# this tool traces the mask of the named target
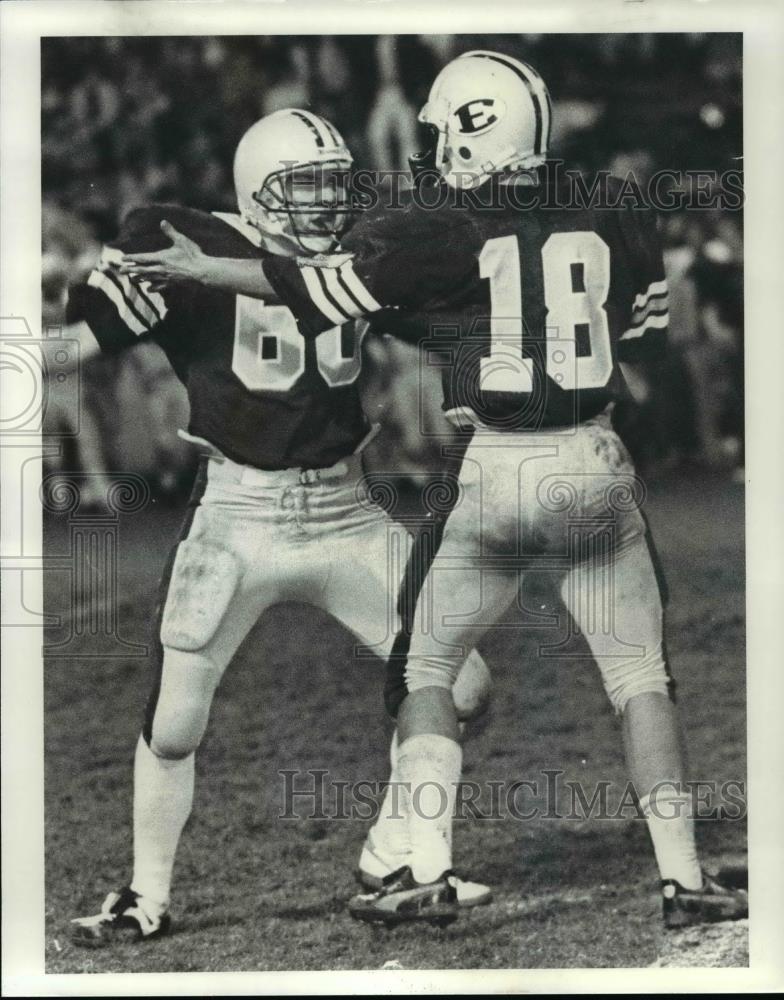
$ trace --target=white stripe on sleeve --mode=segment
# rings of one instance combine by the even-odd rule
[[[340,275],[354,296],[361,304],[365,308],[366,312],[372,312],[380,310],[382,306],[372,295],[367,289],[355,272],[353,266],[353,262],[350,260],[339,267]]]
[[[327,298],[323,290],[317,274],[319,269],[311,266],[301,266],[300,271],[307,288],[310,297],[314,304],[326,318],[337,325],[341,325],[347,322],[349,317],[340,312]]]
[[[650,283],[645,293],[638,294],[635,299],[632,308],[637,309],[645,307],[651,298],[658,295],[664,295],[668,292],[667,279]]]
[[[157,318],[162,320],[166,316],[168,309],[162,295],[151,290],[149,281],[140,281],[139,286],[146,299],[157,312],[158,316]]]
[[[99,290],[109,298],[115,306],[121,319],[130,330],[137,335],[146,334],[148,330],[131,310],[118,287],[101,270],[93,270],[89,276],[87,284]]]
[[[666,295],[650,300],[644,308],[637,308],[633,310],[631,321],[631,326],[637,326],[649,317],[658,313],[664,314],[668,312],[669,305],[668,296]]]
[[[668,326],[669,318],[669,313],[662,314],[664,315],[651,316],[626,330],[619,339],[626,340],[641,337],[648,329],[664,329]]]
[[[135,282],[128,275],[120,274],[113,270],[113,274],[119,282],[125,297],[146,322],[149,328],[154,326],[161,318],[149,302],[141,295],[138,287]]]
[[[324,268],[320,271],[324,276],[327,289],[331,296],[336,300],[340,307],[348,316],[358,318],[362,316],[364,311],[351,297],[346,290],[341,284],[336,270],[333,268]]]

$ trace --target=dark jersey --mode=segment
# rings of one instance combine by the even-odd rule
[[[567,427],[593,416],[627,391],[617,362],[637,360],[643,345],[662,340],[667,323],[667,291],[654,215],[641,207],[564,208],[566,190],[553,190],[548,171],[542,169],[536,185],[512,188],[495,182],[458,204],[435,187],[427,198],[442,198],[439,206],[426,208],[423,197],[412,197],[403,207],[370,210],[346,237],[341,253],[310,262],[276,259],[263,267],[275,290],[300,319],[303,330],[313,335],[341,316],[382,315],[387,331],[419,341],[423,335],[416,313],[430,321],[422,362],[442,366],[446,411],[501,428]],[[610,178],[608,204],[621,182]]]
[[[261,300],[225,293],[190,284],[159,293],[150,292],[149,285],[119,273],[116,266],[123,252],[147,252],[170,245],[158,226],[164,217],[212,256],[267,259],[272,256],[254,244],[255,231],[236,216],[210,214],[172,206],[153,206],[130,212],[117,239],[104,249],[101,263],[84,284],[70,289],[69,320],[85,319],[104,351],[115,352],[150,337],[162,347],[188,393],[191,411],[188,432],[209,442],[234,461],[272,470],[294,467],[325,468],[352,453],[370,430],[355,385],[361,362],[361,334],[354,320],[325,326],[316,338],[303,339],[291,311],[284,304],[265,305]]]

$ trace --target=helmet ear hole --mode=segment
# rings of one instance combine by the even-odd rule
[[[461,146],[458,150],[460,157],[467,160],[470,159],[472,154],[470,149],[465,146]]]

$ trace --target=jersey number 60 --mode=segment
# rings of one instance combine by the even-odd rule
[[[594,231],[552,233],[541,249],[544,298],[546,309],[546,374],[565,390],[597,388],[605,385],[610,377],[613,365],[607,314],[605,308],[610,282],[610,249]],[[487,240],[479,256],[480,276],[490,281],[491,313],[491,353],[480,360],[480,390],[525,393],[533,390],[533,359],[523,356],[524,310],[519,244],[515,234]],[[577,329],[582,327],[590,345],[590,354],[577,356]],[[575,264],[579,267],[581,281],[575,291],[573,273]]]
[[[232,370],[247,388],[253,391],[283,392],[290,389],[306,370],[306,341],[300,333],[293,315],[287,307],[280,305],[265,305],[262,300],[239,295],[236,298],[236,317],[232,364]],[[361,343],[367,326],[357,322],[351,331],[351,352],[347,357],[344,352],[344,328],[335,327],[320,333],[315,342],[317,368],[329,387],[333,388],[350,384],[356,380],[361,367]]]

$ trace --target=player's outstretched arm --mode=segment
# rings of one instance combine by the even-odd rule
[[[275,292],[265,276],[262,261],[257,259],[235,259],[209,256],[202,251],[198,244],[181,233],[164,219],[160,224],[160,228],[172,242],[172,246],[159,251],[125,254],[119,268],[120,272],[149,281],[154,290],[185,281],[194,281],[214,289],[265,299],[275,298]]]
[[[343,247],[334,253],[295,258],[275,254],[266,259],[241,259],[208,256],[200,246],[164,219],[159,224],[172,246],[149,252],[126,252],[119,268],[121,274],[150,283],[153,291],[184,282],[196,282],[211,289],[284,303],[296,317],[301,335],[311,339],[328,329],[362,318],[370,318],[385,308],[421,311],[423,304],[445,284],[451,288],[457,280],[450,271],[432,267],[432,241],[410,242],[377,238],[371,220],[359,234],[353,230]],[[416,342],[428,336],[428,317],[420,314],[415,321],[395,323],[395,336]],[[473,254],[461,255],[459,277],[462,281],[466,267],[476,267]]]

